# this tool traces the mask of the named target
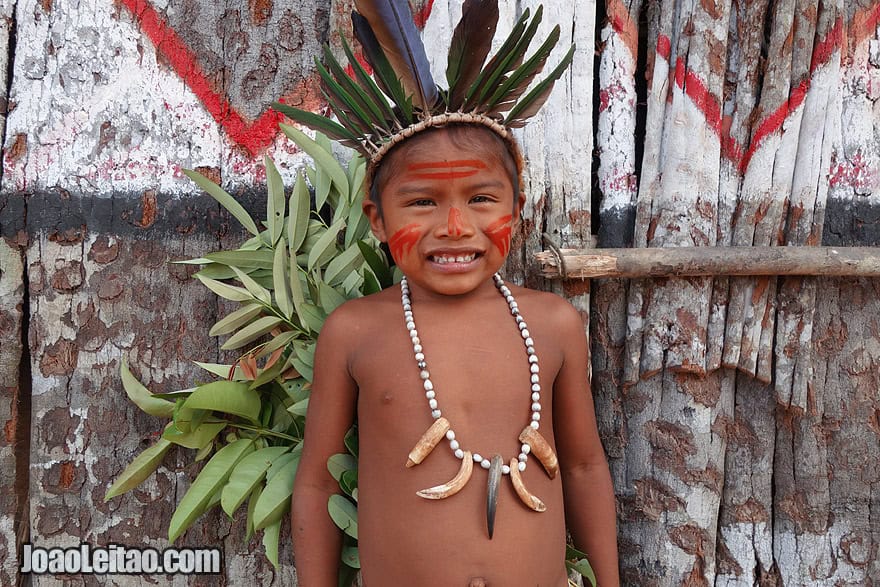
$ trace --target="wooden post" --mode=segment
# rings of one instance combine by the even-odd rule
[[[773,276],[777,275],[874,277],[880,275],[880,247],[678,247],[672,248],[560,250],[558,255],[555,251],[542,251],[535,256],[542,265],[543,275],[548,278],[582,279],[604,277],[641,278],[650,277],[739,276]]]

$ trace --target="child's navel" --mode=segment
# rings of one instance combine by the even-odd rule
[[[471,578],[468,584],[468,587],[488,587],[488,584],[484,578],[481,577]]]
[[[383,405],[390,405],[393,401],[393,395],[391,392],[387,392],[382,395],[382,397],[381,401]]]

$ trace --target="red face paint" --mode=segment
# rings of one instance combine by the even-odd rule
[[[449,209],[447,230],[449,237],[460,238],[464,231],[462,214],[458,208],[452,207]]]
[[[512,227],[511,223],[512,215],[507,215],[492,223],[486,228],[485,232],[491,241],[498,249],[503,256],[507,256],[510,246]]]
[[[412,172],[413,177],[418,179],[447,180],[469,177],[475,175],[481,170],[486,169],[487,165],[483,162],[479,160],[454,160],[450,161],[430,162],[417,163],[407,167],[408,171]]]
[[[399,263],[402,258],[410,252],[421,236],[421,225],[417,223],[412,223],[400,229],[391,236],[388,242],[390,250],[395,261]]]

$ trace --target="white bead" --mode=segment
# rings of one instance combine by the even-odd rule
[[[510,473],[510,469],[509,465],[502,465],[502,474],[505,475],[509,475]]]
[[[425,360],[425,356],[424,354],[420,352],[416,352],[414,356],[415,356],[416,361],[420,362]]]
[[[414,345],[416,344],[420,344],[420,340],[415,329],[414,331],[410,331],[411,341]]]
[[[413,314],[411,310],[405,310],[404,313],[405,317],[410,318],[414,317],[413,316]]]
[[[532,397],[533,402],[537,402],[540,401],[540,393],[536,392],[534,392],[531,397]]]
[[[441,411],[438,409],[432,411],[432,418],[436,420],[437,419],[439,419],[442,415]]]
[[[450,443],[450,448],[454,451],[458,450],[460,447],[459,441],[455,440],[451,440]]]
[[[534,412],[531,417],[532,421],[537,422],[541,419],[541,414],[537,412]]]
[[[419,344],[415,344],[413,348],[414,352],[417,353],[422,353],[423,351],[423,347]]]
[[[434,390],[429,390],[431,391],[426,391],[426,398],[430,400],[434,399],[436,395]]]
[[[529,346],[529,347],[526,348],[527,354],[532,355],[536,354],[535,351],[534,347]]]
[[[521,453],[525,455],[529,454],[531,449],[529,444],[525,443],[524,442],[521,446]]]
[[[541,404],[537,401],[532,404],[532,411],[535,412],[540,412],[541,410]]]
[[[403,306],[405,311],[411,311],[411,305],[409,299],[405,300]]]
[[[540,380],[538,375],[537,374],[533,374],[531,377],[531,382],[534,384],[538,384]]]
[[[420,371],[420,376],[422,380],[429,380],[430,376],[429,372],[427,370],[424,370]]]
[[[525,339],[525,343],[527,347],[530,346],[534,346],[534,342],[530,337]]]
[[[451,441],[455,439],[456,436],[455,435],[454,431],[450,429],[446,433],[446,438]]]
[[[435,410],[438,408],[438,403],[436,399],[430,399],[429,401],[429,405],[430,409]]]
[[[519,462],[517,466],[520,472],[524,472],[526,469],[526,463],[524,462]]]
[[[414,322],[410,321],[406,323],[406,328],[410,331],[415,330],[415,326]]]
[[[533,392],[539,392],[541,391],[541,387],[539,384],[535,383],[536,384],[533,384],[531,388]]]
[[[430,391],[433,390],[433,385],[430,379],[426,379],[423,384],[426,391]]]
[[[528,358],[529,363],[532,364],[536,364],[538,363],[538,359],[537,355],[530,355]]]
[[[509,294],[508,293],[505,297],[506,300],[509,304],[514,302],[515,300],[513,296]]]
[[[489,469],[491,465],[491,463],[489,459],[484,459],[480,464],[482,468],[487,469]]]
[[[461,459],[463,459],[464,455],[464,451],[461,449],[457,449],[454,454],[455,454],[456,458]]]
[[[522,453],[518,456],[518,460],[521,462],[526,462],[528,458],[527,454],[523,453]]]
[[[524,330],[528,327],[527,326],[524,322],[520,322],[519,321],[518,326],[520,330]]]
[[[530,368],[531,372],[531,373],[535,374],[539,373],[539,365],[535,363],[532,363]]]
[[[475,453],[474,452],[473,457],[474,462],[478,463],[482,462],[483,458],[479,453]]]
[[[517,323],[518,324],[524,323],[524,318],[522,318],[522,316],[517,315],[516,317],[515,315],[515,320]]]
[[[540,426],[540,423],[537,421],[532,420],[534,421],[530,422],[530,425],[533,429],[538,430]]]
[[[530,336],[530,334],[527,328],[526,329],[522,329],[521,334],[521,335],[524,339],[528,339]]]

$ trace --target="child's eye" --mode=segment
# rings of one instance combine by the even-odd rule
[[[488,195],[478,195],[471,198],[471,203],[483,203],[495,201],[492,197]]]
[[[429,199],[423,198],[421,199],[414,200],[409,203],[410,206],[433,206],[434,202]]]

